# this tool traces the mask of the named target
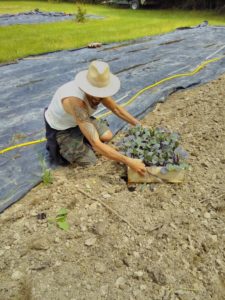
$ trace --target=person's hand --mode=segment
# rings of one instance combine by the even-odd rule
[[[147,175],[146,174],[147,170],[145,165],[141,160],[135,159],[130,158],[128,163],[127,165],[132,169],[140,175],[143,176]]]
[[[144,124],[143,121],[136,121],[138,122],[134,125],[133,126],[139,125],[140,126],[144,128],[149,129],[149,126]]]

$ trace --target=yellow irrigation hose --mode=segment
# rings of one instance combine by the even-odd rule
[[[195,69],[193,71],[186,73],[176,74],[169,77],[167,77],[155,83],[144,88],[139,91],[132,97],[126,102],[121,105],[122,107],[130,104],[140,95],[147,90],[155,87],[159,85],[160,84],[173,79],[176,78],[188,76],[192,76],[194,75],[202,69],[208,64],[219,60],[223,58],[225,56],[221,56],[223,57],[211,59],[204,62]],[[110,111],[110,112],[105,113],[98,116],[97,118],[101,118],[109,115],[113,112]]]
[[[126,102],[120,106],[122,106],[122,107],[126,106],[130,104],[140,95],[147,90],[155,87],[162,83],[176,78],[188,76],[192,76],[199,72],[202,69],[207,65],[210,63],[217,61],[225,57],[225,55],[221,56],[221,57],[208,60],[207,60],[200,64],[197,68],[190,72],[186,73],[176,74],[169,77],[163,79],[140,90],[132,97]],[[35,144],[41,143],[46,141],[46,138],[19,144],[0,150],[0,154],[2,154],[4,153],[12,150],[18,148]],[[111,114],[112,112],[110,111],[108,112],[100,115],[96,118],[99,119],[105,117]]]
[[[2,150],[0,150],[0,154],[2,154],[6,152],[10,151],[17,148],[31,145],[41,143],[46,141],[46,138],[42,138],[44,139],[41,139],[33,141],[23,143],[12,146],[9,147]]]

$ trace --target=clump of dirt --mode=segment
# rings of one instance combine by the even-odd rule
[[[225,299],[225,216],[225,122],[224,97],[225,75],[217,80],[200,87],[171,95],[165,103],[156,106],[155,110],[147,115],[143,120],[146,126],[161,126],[180,133],[182,137],[182,145],[190,154],[189,162],[192,166],[192,171],[188,173],[186,180],[182,185],[164,184],[139,185],[128,188],[123,178],[126,174],[124,166],[100,157],[97,165],[86,169],[71,167],[55,169],[53,184],[46,186],[42,184],[36,187],[21,200],[1,214],[0,239],[0,299],[55,299],[80,299],[138,299],[167,300],[171,299],[188,300],[220,300]],[[67,208],[70,227],[68,231],[61,230],[54,224],[49,223],[48,219],[56,216],[60,208]],[[98,199],[118,213],[132,225],[129,225],[101,204]]]

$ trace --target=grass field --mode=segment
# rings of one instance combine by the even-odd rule
[[[102,20],[87,20],[83,25],[72,20],[63,22],[19,25],[13,25],[5,27],[0,27],[0,39],[1,43],[0,52],[0,62],[7,62],[33,54],[38,54],[56,50],[78,48],[86,45],[91,42],[97,42],[108,43],[118,41],[128,40],[145,36],[161,34],[171,31],[180,26],[191,26],[196,25],[207,19],[210,25],[225,25],[225,16],[218,15],[214,12],[202,11],[155,10],[145,9],[135,11],[123,8],[113,8],[108,6],[98,5],[86,5],[85,7],[88,14],[100,15],[106,17]],[[74,4],[64,3],[53,3],[42,1],[0,1],[0,14],[9,13],[25,12],[37,8],[43,11],[57,11],[71,13],[76,13],[78,7]]]

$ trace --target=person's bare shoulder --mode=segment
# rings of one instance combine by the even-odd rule
[[[62,98],[62,103],[64,110],[68,113],[72,115],[74,115],[74,113],[78,108],[78,110],[81,109],[87,110],[87,106],[86,106],[85,102],[80,99],[76,97],[70,96],[72,97],[67,97],[63,99]]]

